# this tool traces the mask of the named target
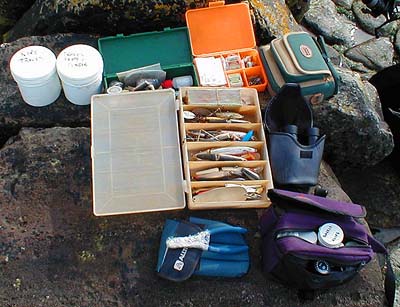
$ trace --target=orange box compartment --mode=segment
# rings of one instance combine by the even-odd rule
[[[248,4],[242,3],[224,5],[224,1],[209,2],[209,7],[189,10],[186,13],[186,19],[192,51],[193,57],[211,57],[220,58],[224,63],[227,57],[236,56],[241,59],[241,63],[240,67],[235,66],[231,69],[225,66],[225,77],[229,88],[228,74],[236,73],[240,73],[243,80],[243,86],[253,88],[260,92],[264,91],[268,83],[267,77],[258,52],[256,45],[254,33]],[[243,59],[247,59],[248,64],[243,63]]]

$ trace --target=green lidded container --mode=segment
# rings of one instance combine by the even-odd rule
[[[194,67],[187,27],[182,27],[173,29],[167,28],[162,31],[147,32],[134,34],[126,36],[119,34],[115,36],[106,37],[98,39],[98,47],[104,61],[104,80],[106,88],[109,82],[117,78],[116,73],[153,64],[160,63],[162,69],[166,71],[167,75],[167,79],[185,75],[191,75],[193,79],[194,85],[198,85],[198,78]]]

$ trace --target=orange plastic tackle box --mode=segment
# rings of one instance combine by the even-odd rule
[[[198,73],[200,85],[204,85],[201,79],[201,72],[196,62],[200,58],[213,58],[221,60],[223,68],[226,82],[225,86],[232,87],[249,87],[257,89],[260,92],[265,90],[268,80],[257,49],[248,3],[241,3],[224,5],[224,1],[217,1],[215,2],[210,2],[208,8],[191,9],[186,12],[186,19],[194,62]]]

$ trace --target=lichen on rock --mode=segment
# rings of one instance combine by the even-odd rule
[[[338,70],[341,80],[338,94],[328,100],[313,106],[316,125],[321,128],[327,135],[327,139],[325,147],[325,156],[331,164],[342,169],[350,167],[363,167],[377,164],[391,153],[394,147],[393,136],[388,126],[384,121],[378,95],[374,87],[366,81],[362,81],[358,74],[346,69],[338,68]]]

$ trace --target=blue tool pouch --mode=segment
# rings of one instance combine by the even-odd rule
[[[161,238],[157,268],[158,274],[164,278],[175,281],[182,281],[187,279],[193,275],[223,277],[240,277],[247,273],[249,268],[249,259],[248,246],[244,239],[243,235],[247,230],[244,228],[232,226],[228,224],[216,221],[191,217],[189,221],[167,220]],[[209,241],[203,249],[186,246],[182,246],[178,248],[171,248],[168,244],[169,240],[175,238],[190,237],[189,242],[193,243],[194,237],[200,233],[206,233],[209,237]]]

